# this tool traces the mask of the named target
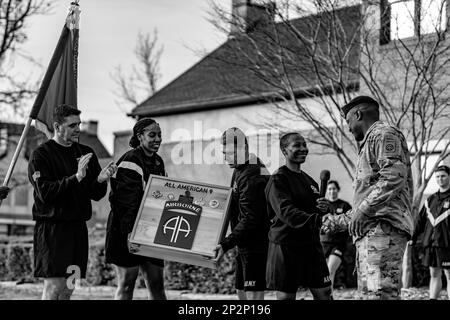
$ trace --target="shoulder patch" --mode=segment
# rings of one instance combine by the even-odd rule
[[[39,177],[40,179],[41,173],[40,175],[40,171],[35,171],[32,176],[33,180],[36,182]]]
[[[390,157],[391,156],[399,156],[401,153],[401,148],[399,139],[393,134],[388,133],[384,135],[382,142],[382,155]]]
[[[319,192],[315,186],[313,185],[311,185],[311,187],[312,191],[316,194],[319,194]]]
[[[238,190],[237,183],[235,180],[232,188],[232,189],[235,194]]]

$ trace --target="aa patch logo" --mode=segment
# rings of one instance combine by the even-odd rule
[[[398,141],[395,137],[391,135],[388,135],[384,138],[383,143],[383,151],[386,156],[389,156],[398,155],[400,150]]]
[[[385,151],[390,153],[395,152],[396,148],[396,147],[395,143],[391,143],[393,142],[386,144],[385,147]]]
[[[194,241],[200,217],[203,207],[190,203],[175,201],[167,201],[165,204],[155,237],[154,243],[178,248],[191,249]]]

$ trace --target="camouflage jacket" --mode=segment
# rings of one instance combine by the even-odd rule
[[[394,227],[413,235],[412,205],[413,191],[413,186],[410,157],[406,141],[402,133],[396,128],[381,121],[376,121],[369,129],[360,145],[355,178],[353,184],[354,193],[353,202],[353,210],[342,217],[338,224],[348,224],[352,216],[356,212],[363,214],[367,220],[363,230],[363,234],[383,220],[389,223]]]

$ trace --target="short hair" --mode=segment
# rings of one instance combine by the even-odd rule
[[[379,119],[380,114],[378,105],[376,105],[372,103],[361,103],[360,105],[355,108],[355,110],[359,110],[361,112],[365,115],[372,119]]]
[[[289,144],[290,142],[290,138],[293,136],[297,136],[297,135],[303,138],[303,137],[300,133],[296,132],[290,132],[283,134],[280,138],[280,150],[284,150]]]
[[[339,191],[341,190],[340,186],[338,182],[334,180],[329,180],[327,184],[327,186],[333,184],[334,184],[337,190]]]
[[[435,171],[435,173],[437,172],[441,172],[439,171],[443,172],[448,173],[446,174],[450,175],[450,167],[449,167],[445,165],[440,165],[440,167],[439,165]]]
[[[59,124],[63,124],[66,118],[72,115],[80,115],[81,111],[70,105],[64,104],[62,104],[57,106],[54,110],[53,117],[53,121],[58,123]]]
[[[221,144],[225,146],[228,143],[233,142],[234,145],[238,145],[239,141],[244,141],[244,145],[247,149],[248,147],[248,141],[246,136],[242,130],[236,127],[231,127],[226,130],[222,133]]]

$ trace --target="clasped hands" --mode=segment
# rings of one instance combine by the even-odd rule
[[[341,231],[345,230],[345,228],[342,221],[338,221],[343,218],[331,214],[330,206],[329,201],[324,198],[319,198],[317,201],[317,208],[322,216],[322,225],[321,230],[325,233],[329,233]],[[358,210],[352,210],[351,214],[347,213],[344,215],[351,216],[350,222],[348,224],[348,230],[351,236],[356,237],[361,237],[364,235],[363,230],[364,227],[367,222],[367,217],[362,211]]]
[[[77,181],[81,181],[86,175],[88,164],[93,155],[92,153],[87,153],[89,154],[84,155],[79,159],[78,164],[78,169],[76,175]],[[98,183],[102,183],[110,179],[110,178],[117,170],[117,165],[113,162],[115,161],[112,161],[102,169],[97,178]]]

